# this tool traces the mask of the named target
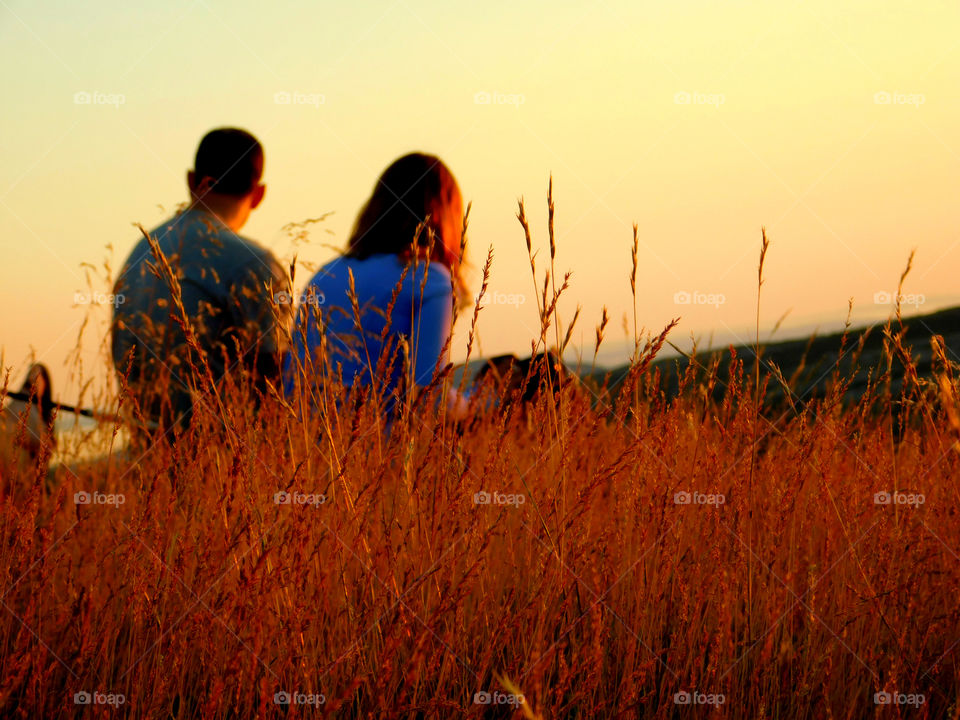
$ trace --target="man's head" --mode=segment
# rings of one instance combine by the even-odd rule
[[[188,172],[187,179],[194,208],[211,211],[233,230],[238,231],[245,223],[251,210],[257,207],[263,199],[265,187],[261,182],[264,164],[264,153],[259,141],[248,132],[235,128],[219,128],[209,132],[201,141],[196,154],[194,169]]]

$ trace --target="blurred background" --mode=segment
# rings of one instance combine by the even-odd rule
[[[541,270],[547,266],[546,193],[553,174],[559,270],[574,273],[560,315],[566,321],[583,306],[568,360],[592,361],[594,330],[605,305],[611,316],[600,364],[623,364],[632,349],[633,302],[629,284],[632,224],[639,225],[638,323],[652,333],[680,316],[672,340],[680,346],[737,343],[754,337],[761,225],[771,238],[760,310],[761,339],[785,316],[776,338],[841,327],[851,298],[857,323],[886,317],[911,249],[918,251],[904,290],[904,313],[922,313],[957,303],[960,92],[960,9],[955,2],[805,2],[486,2],[482,6],[408,0],[317,5],[301,2],[34,3],[0,0],[0,153],[0,240],[2,244],[0,350],[17,386],[31,357],[49,365],[57,398],[69,402],[98,393],[113,379],[102,353],[110,307],[110,279],[138,238],[136,222],[152,229],[186,199],[185,175],[204,132],[227,124],[251,130],[265,144],[267,197],[244,231],[286,260],[298,254],[297,288],[342,246],[379,173],[397,156],[415,149],[437,154],[452,168],[472,209],[468,251],[474,290],[489,245],[495,254],[491,280],[478,331],[482,354],[527,353],[539,332],[534,289],[516,208],[524,197]],[[457,327],[452,359],[464,359],[468,316]],[[329,214],[302,238],[285,226]],[[83,330],[79,366],[70,356]]]

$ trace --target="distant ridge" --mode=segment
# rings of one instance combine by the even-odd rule
[[[786,379],[794,379],[792,386],[796,397],[804,400],[824,395],[837,367],[841,378],[853,378],[844,399],[856,400],[866,391],[868,379],[874,379],[887,369],[883,355],[883,329],[888,321],[882,320],[867,326],[851,327],[847,332],[846,344],[842,343],[843,331],[820,336],[815,334],[808,338],[760,344],[763,374],[769,374],[774,364]],[[931,377],[933,351],[930,343],[932,336],[943,336],[946,355],[949,360],[960,363],[960,307],[953,307],[928,314],[905,317],[903,345],[910,350],[919,377]],[[679,380],[689,365],[687,358],[676,356],[653,361],[649,372],[660,371],[660,390],[669,398],[678,394]],[[696,363],[705,367],[719,355],[719,379],[725,383],[728,379],[731,356],[729,347],[696,354]],[[609,388],[615,393],[630,366],[626,365],[610,370],[597,370],[588,376],[599,386],[607,378]],[[899,358],[894,357],[890,370],[891,392],[898,393],[903,384],[904,368]],[[755,358],[754,345],[733,345],[737,357],[743,360],[745,369],[752,369]],[[784,398],[784,391],[778,382],[772,380],[768,387],[768,402],[776,402]],[[725,386],[719,383],[714,395],[721,397]],[[894,317],[890,322],[894,332],[900,327]],[[859,343],[863,337],[863,347],[858,357]],[[701,367],[698,374],[705,374]]]

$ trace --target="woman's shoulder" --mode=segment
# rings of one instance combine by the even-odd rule
[[[343,285],[347,284],[351,272],[356,280],[360,274],[366,274],[366,269],[359,264],[356,259],[345,255],[341,255],[321,266],[316,270],[310,280],[309,285],[319,285],[335,283]]]
[[[400,257],[394,254],[376,254],[360,259],[344,255],[327,263],[316,272],[311,282],[320,283],[327,279],[343,283],[347,282],[348,275],[352,272],[356,283],[371,282],[381,286],[395,286],[405,276],[404,285],[412,288],[415,284],[418,289],[426,281],[425,289],[433,291],[450,289],[451,276],[449,270],[440,263],[433,262],[428,265],[423,261],[409,267],[404,275],[406,265]]]
[[[444,288],[449,290],[451,281],[451,275],[449,269],[444,265],[435,261],[428,262],[421,260],[415,263],[411,263],[408,271],[408,275],[416,280],[418,286],[426,281],[426,287],[435,289]],[[403,263],[398,257],[397,260],[398,267],[403,268]]]

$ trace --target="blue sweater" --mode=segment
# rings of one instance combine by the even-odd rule
[[[401,336],[408,343],[412,377],[416,385],[423,386],[429,383],[438,364],[442,367],[448,360],[441,353],[451,332],[452,316],[452,292],[450,271],[439,263],[431,262],[427,270],[424,260],[410,265],[392,310],[389,329],[383,344],[380,339],[387,321],[386,312],[403,273],[404,264],[396,254],[378,254],[362,260],[346,257],[335,259],[319,270],[309,283],[298,304],[293,335],[293,354],[304,366],[308,376],[315,375],[314,381],[319,381],[322,367],[309,361],[321,343],[321,333],[325,333],[332,369],[339,368],[345,384],[369,384],[377,375],[378,363],[385,368],[395,353],[392,371],[384,388],[386,411],[392,411],[395,401],[390,395],[398,387],[404,372],[404,355],[399,343]],[[349,298],[349,274],[352,270],[360,313],[360,328],[358,328]],[[296,374],[291,358],[286,373],[286,390],[289,396],[294,390]],[[384,344],[390,350],[381,361]],[[318,324],[317,309],[322,320]]]
[[[292,313],[289,305],[279,305],[280,324],[276,321],[273,305],[275,296],[288,294],[289,279],[272,252],[237,234],[208,212],[187,209],[150,232],[179,277],[182,303],[216,379],[241,359],[251,361],[251,369],[255,368],[255,357],[236,357],[236,342],[246,349],[259,338],[259,351],[265,355],[286,352],[285,336],[279,327],[290,322]],[[179,324],[170,318],[175,314],[166,282],[153,274],[148,265],[155,261],[147,239],[141,237],[124,265],[115,286],[115,294],[124,301],[114,306],[111,353],[117,372],[125,373],[127,353],[135,351],[130,381],[149,384],[159,383],[167,365],[172,369],[171,402],[177,415],[188,411],[192,404],[184,364],[191,354]]]

